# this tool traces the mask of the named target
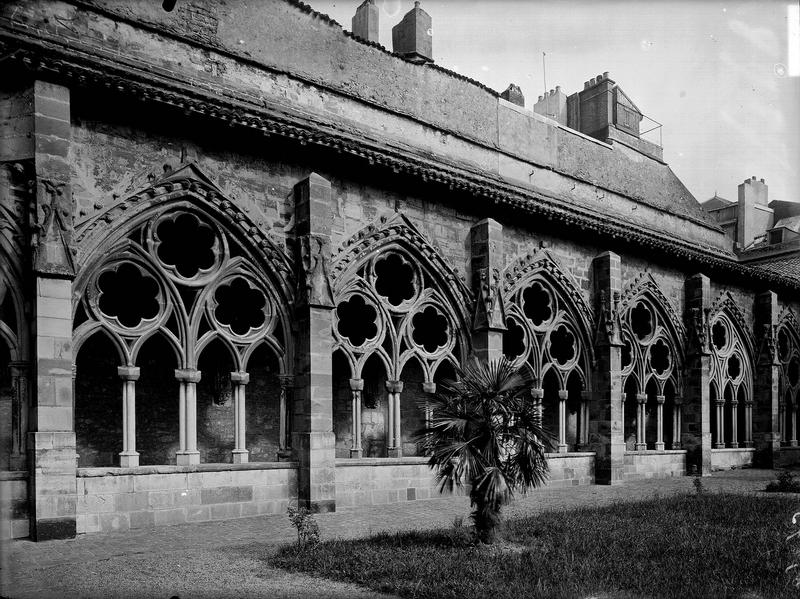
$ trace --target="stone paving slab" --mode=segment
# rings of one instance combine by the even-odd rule
[[[88,534],[73,539],[35,543],[25,540],[12,541],[3,546],[0,593],[5,597],[46,596],[58,588],[60,578],[70,578],[71,569],[76,572],[94,564],[94,569],[85,574],[91,578],[97,569],[108,569],[112,562],[120,562],[116,567],[131,560],[160,557],[164,564],[173,563],[177,556],[185,556],[183,562],[189,564],[196,556],[215,551],[239,548],[252,552],[255,546],[262,552],[294,540],[296,536],[285,515],[272,515],[232,520],[170,526],[124,532]],[[383,531],[399,531],[450,526],[455,518],[467,519],[469,512],[468,498],[462,495],[388,505],[341,509],[335,513],[317,515],[323,539],[359,537]],[[690,476],[632,482],[611,486],[596,485],[557,489],[539,489],[518,498],[505,512],[506,517],[529,515],[545,511],[597,506],[693,491],[693,480]],[[775,471],[747,469],[720,472],[701,480],[709,492],[723,491],[740,493],[759,492],[775,477]],[[174,576],[186,575],[175,571]],[[76,596],[90,596],[79,592]]]

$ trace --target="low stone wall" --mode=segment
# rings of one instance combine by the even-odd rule
[[[374,458],[352,459],[344,458],[336,460],[336,508],[396,503],[405,501],[435,498],[439,496],[434,475],[428,466],[428,457],[407,457],[405,458]],[[594,484],[594,452],[561,454],[555,453],[547,454],[550,471],[547,486],[558,487]]]
[[[800,447],[785,446],[781,448],[776,461],[775,466],[779,468],[785,468],[800,465]]]
[[[0,472],[0,539],[24,538],[29,536],[28,503],[28,472]]]
[[[547,487],[555,488],[571,486],[595,484],[595,452],[575,452],[573,453],[547,453],[549,472]]]
[[[251,463],[247,464],[213,464],[193,466],[149,466],[134,468],[78,468],[77,491],[77,533],[103,532],[244,517],[284,512],[289,502],[297,498],[297,463]]]
[[[622,479],[626,481],[656,478],[667,478],[677,476],[684,476],[686,472],[686,450],[666,450],[662,451],[627,451],[624,455],[624,467]]]
[[[352,459],[344,458],[336,460],[336,508],[395,503],[412,500],[427,499],[438,495],[435,479],[427,464],[428,457],[407,457],[405,458],[372,458]]]
[[[755,454],[755,448],[725,448],[723,449],[712,449],[711,454],[711,464],[712,470],[725,470],[752,466]]]

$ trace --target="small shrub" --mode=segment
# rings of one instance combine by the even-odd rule
[[[782,470],[777,476],[777,480],[769,483],[766,488],[766,492],[783,492],[800,493],[800,481],[796,480],[791,472],[787,470]]]
[[[697,495],[701,495],[705,493],[705,488],[702,481],[701,477],[699,475],[695,475],[693,479],[693,484]]]
[[[303,547],[308,545],[315,546],[320,543],[320,535],[319,526],[313,515],[308,509],[301,507],[295,507],[290,505],[287,510],[291,524],[296,528],[298,537],[297,543],[298,547]]]

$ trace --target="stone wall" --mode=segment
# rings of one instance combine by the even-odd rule
[[[22,538],[29,536],[28,483],[28,477],[26,472],[0,472],[0,540],[14,538]]]
[[[595,480],[595,454],[591,452],[576,452],[563,454],[551,453],[547,455],[549,472],[547,487],[555,488],[594,484]]]
[[[711,453],[712,459],[712,470],[726,470],[753,466],[755,452],[755,448],[726,448],[724,449],[712,449]]]
[[[386,458],[336,459],[336,507],[349,507],[369,505],[377,505],[432,498],[438,496],[434,477],[424,457],[413,457],[409,458]]]
[[[626,451],[624,457],[624,465],[623,480],[628,481],[655,478],[666,478],[686,475],[686,450],[666,450],[664,451]]]
[[[128,469],[83,468],[78,470],[77,500],[77,533],[119,531],[157,526],[228,519],[269,514],[281,514],[297,496],[297,465],[292,463],[183,467],[143,467]]]

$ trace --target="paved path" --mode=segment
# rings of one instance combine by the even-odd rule
[[[323,582],[304,576],[288,574],[268,568],[268,556],[280,545],[295,539],[294,532],[284,514],[215,522],[190,524],[117,533],[82,535],[75,539],[38,543],[22,540],[9,543],[3,547],[0,593],[5,597],[122,597],[135,596],[168,597],[182,593],[181,597],[374,597],[351,585]],[[323,539],[356,537],[378,532],[448,527],[457,516],[466,519],[469,511],[468,500],[463,496],[389,505],[342,509],[334,514],[317,515]],[[541,511],[603,505],[693,490],[693,479],[688,477],[626,483],[615,486],[586,486],[563,489],[541,489],[519,498],[506,511],[506,517],[534,514]],[[752,492],[761,491],[776,474],[768,470],[733,470],[702,478],[704,487],[710,491]]]

